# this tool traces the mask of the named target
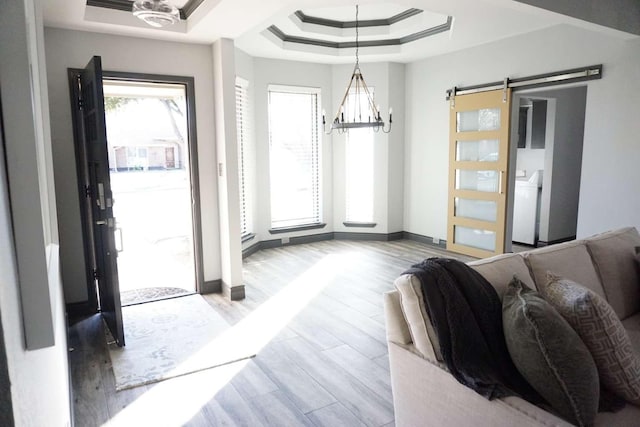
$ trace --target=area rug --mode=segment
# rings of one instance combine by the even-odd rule
[[[109,343],[109,353],[111,358],[117,391],[152,383],[234,362],[255,356],[245,345],[236,345],[228,339],[230,327],[227,322],[198,294],[125,307],[122,308],[126,347],[118,347],[113,343]]]

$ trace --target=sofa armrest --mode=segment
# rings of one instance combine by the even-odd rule
[[[399,292],[396,290],[384,293],[384,305],[387,340],[393,342],[400,344],[409,344],[412,342],[410,332],[402,310]]]
[[[493,427],[557,426],[569,427],[571,424],[518,397],[511,397],[489,401],[469,388],[461,384],[448,372],[436,362],[430,362],[411,351],[411,346],[388,342],[396,427],[430,426]]]

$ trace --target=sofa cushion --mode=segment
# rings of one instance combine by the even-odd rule
[[[546,300],[557,309],[560,313],[576,331],[591,353],[598,369],[601,383],[612,392],[635,404],[640,404],[640,360],[633,350],[631,342],[616,313],[607,302],[592,291],[572,281],[550,274],[548,282],[541,290]]]
[[[640,280],[635,259],[635,247],[640,245],[640,236],[635,228],[631,227],[601,234],[584,240],[592,257],[594,265],[598,273],[608,302],[613,308],[619,317],[623,319],[635,313],[640,311]]]
[[[422,356],[431,360],[443,361],[438,340],[425,306],[421,285],[420,281],[413,275],[406,274],[399,277],[394,283],[395,287],[399,291],[401,307],[408,326],[412,341],[416,349]]]
[[[606,299],[606,295],[604,291],[584,241],[573,241],[543,248],[532,251],[525,254],[525,259],[530,268],[538,290],[547,282],[547,272],[552,271],[556,274],[579,283],[593,291],[600,296]]]
[[[632,347],[636,355],[640,355],[640,312],[635,314],[623,320],[622,324],[631,342]]]
[[[598,373],[592,356],[577,334],[560,314],[535,291],[526,286],[515,276],[509,284],[503,300],[503,323],[506,342],[513,361],[520,372],[560,415],[569,421],[580,426],[592,426],[597,413],[599,397],[599,386]]]
[[[528,268],[522,256],[513,253],[509,254],[505,254],[471,262],[469,264],[472,268],[480,273],[496,290],[501,300],[503,295],[514,275],[517,275],[524,284],[530,288],[535,289],[535,284],[531,276]]]

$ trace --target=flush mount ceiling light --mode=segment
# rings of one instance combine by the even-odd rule
[[[359,7],[360,6],[356,5],[356,17],[355,24],[356,38],[355,42],[356,52],[356,63],[348,86],[328,132],[325,129],[325,133],[330,134],[335,128],[340,133],[344,133],[353,128],[371,128],[377,132],[382,129],[384,133],[389,133],[391,129],[392,119],[392,108],[389,109],[389,126],[385,130],[385,125],[380,113],[380,108],[375,102],[374,96],[367,86],[359,66],[359,23],[358,19]],[[323,110],[323,124],[326,128],[325,114]]]
[[[133,4],[132,11],[134,16],[139,18],[151,26],[158,28],[173,24],[180,20],[179,9],[166,0],[136,0]]]

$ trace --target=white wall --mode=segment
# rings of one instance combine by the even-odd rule
[[[538,92],[534,95],[555,100],[555,116],[553,138],[553,147],[546,149],[547,159],[545,170],[551,171],[549,176],[545,171],[543,187],[549,187],[548,224],[548,230],[545,241],[550,242],[570,238],[576,235],[576,227],[578,212],[585,119],[585,102],[587,94],[585,85],[566,89]]]
[[[635,107],[640,101],[640,44],[638,40],[629,42],[569,26],[559,26],[519,36],[471,49],[408,64],[406,70],[406,103],[407,107],[405,153],[405,206],[404,227],[406,231],[438,238],[445,238],[447,224],[449,107],[445,97],[445,90],[454,86],[466,86],[499,80],[507,76],[515,78],[600,63],[604,64],[603,79],[588,82],[587,103],[577,235],[581,237],[608,229],[629,225],[640,227],[640,204],[635,183],[640,179],[640,169],[634,165],[640,157],[640,146],[637,142],[637,136],[640,132],[640,122],[634,118]]]
[[[241,241],[238,160],[235,84],[236,75],[235,68],[235,48],[232,40],[223,38],[214,43],[213,48],[215,117],[216,127],[216,151],[218,162],[218,198],[220,225],[221,271],[223,293],[233,299],[243,299],[245,295],[242,286],[242,254]],[[233,288],[239,291],[234,293]]]
[[[7,359],[14,423],[19,426],[45,425],[65,427],[70,424],[71,411],[69,391],[66,330],[61,282],[58,271],[56,217],[52,202],[54,196],[48,194],[53,187],[47,99],[46,67],[44,60],[42,15],[39,2],[26,1],[5,3],[0,18],[0,80],[5,140],[1,141],[0,154],[0,248],[0,313]],[[37,287],[40,302],[45,304],[41,318],[31,318],[23,306],[29,299],[24,293],[25,286]],[[51,342],[44,348],[28,350],[29,337],[24,335],[32,328],[47,330],[52,333]],[[10,169],[22,166],[23,173],[30,174],[24,181],[15,181],[10,172],[8,184],[6,164]],[[44,271],[44,277],[22,275],[25,266],[34,271]],[[17,239],[26,241],[27,253],[18,253]],[[14,204],[16,193],[33,193]],[[9,205],[9,183],[13,202]],[[30,229],[26,234],[23,229],[24,225]],[[44,255],[48,247],[49,259]]]
[[[545,151],[543,181],[543,185],[541,193],[540,210],[540,214],[538,219],[539,225],[539,240],[543,242],[551,242],[549,235],[549,229],[551,222],[551,203],[553,183],[553,171],[555,143],[555,133],[557,114],[557,102],[555,98],[547,99],[547,112],[545,136]],[[576,211],[574,215],[577,215],[577,205],[574,209]]]
[[[524,178],[530,178],[532,174],[539,170],[544,170],[545,154],[545,148],[539,148],[535,149],[531,148],[532,122],[532,114],[533,108],[529,107],[527,111],[526,138],[525,148],[517,148],[517,152],[516,169],[525,172]],[[519,99],[520,95],[513,95],[512,103],[518,106],[523,103]],[[515,127],[517,133],[517,120],[515,114],[512,118],[512,131]],[[512,115],[519,111],[519,107],[517,108],[512,108]],[[527,102],[531,105],[531,100],[526,98]]]
[[[387,233],[404,231],[404,178],[405,122],[405,77],[406,69],[405,64],[389,63],[388,86],[389,95],[388,102],[384,108],[393,107],[393,120],[391,133],[389,134],[388,161],[389,166],[387,208],[388,213],[387,224]]]
[[[214,115],[213,60],[211,46],[186,44],[50,28],[45,28],[45,36],[50,100],[56,186],[63,276],[67,303],[87,301],[86,277],[81,236],[81,224],[76,176],[73,133],[69,100],[68,68],[83,68],[93,55],[102,56],[103,70],[187,76],[193,76],[195,80],[196,113],[200,182],[200,191],[204,272],[205,282],[221,278],[220,256]]]

